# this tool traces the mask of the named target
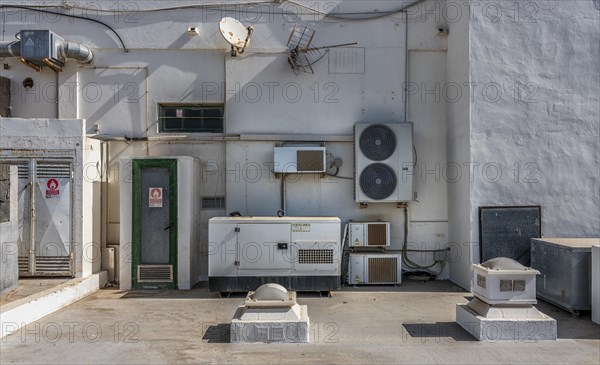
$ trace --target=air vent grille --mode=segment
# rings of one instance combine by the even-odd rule
[[[141,283],[144,282],[161,282],[161,283],[173,281],[173,269],[172,265],[137,265],[137,272],[138,276],[137,281]]]
[[[333,264],[334,251],[333,249],[298,249],[298,264]]]
[[[368,246],[387,246],[387,224],[382,224],[372,223],[368,225]]]
[[[368,281],[375,284],[380,283],[394,283],[398,282],[398,271],[397,266],[398,262],[397,257],[368,257]]]
[[[49,274],[70,276],[71,272],[71,258],[68,256],[37,256],[36,259],[35,270],[35,274]],[[19,271],[21,276],[27,276],[29,273],[29,258],[26,256],[19,256],[18,261]]]

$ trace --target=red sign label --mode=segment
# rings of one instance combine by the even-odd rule
[[[163,189],[161,188],[149,188],[149,207],[162,207],[163,205]]]
[[[60,193],[60,190],[58,189],[59,185],[59,183],[57,179],[52,178],[47,181],[47,183],[46,198],[55,198],[59,197]]]

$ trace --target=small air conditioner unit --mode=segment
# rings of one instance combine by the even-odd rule
[[[326,172],[326,147],[322,146],[283,146],[274,148],[274,165],[273,172],[285,174],[292,173],[322,173]]]
[[[362,246],[367,247],[375,247],[390,246],[390,222],[353,222],[349,224],[349,246],[356,247]]]
[[[349,263],[349,273],[348,282],[350,285],[369,284],[401,284],[401,272],[402,254],[350,254]]]
[[[355,201],[360,203],[383,202],[407,202],[413,200],[413,150],[412,123],[377,124],[357,123],[354,128],[355,172]]]

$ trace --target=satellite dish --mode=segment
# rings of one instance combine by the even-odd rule
[[[358,44],[358,42],[344,43],[317,47],[312,45],[312,43],[315,33],[315,31],[304,26],[295,25],[288,39],[288,63],[296,75],[302,72],[314,74],[312,66],[326,55],[320,51],[332,48],[349,46]]]
[[[220,31],[225,40],[231,45],[231,54],[234,58],[238,54],[242,54],[249,45],[252,32],[254,27],[250,26],[246,27],[236,19],[231,17],[223,17],[219,24]]]

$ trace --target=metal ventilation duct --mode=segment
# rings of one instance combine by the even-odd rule
[[[20,33],[20,39],[15,41],[7,42],[0,42],[0,57],[19,57],[19,60],[29,66],[39,71],[44,66],[48,66],[57,71],[61,71],[67,59],[74,59],[83,64],[90,64],[93,60],[93,54],[90,48],[84,45],[74,42],[68,42],[58,35],[48,30],[22,30]]]

